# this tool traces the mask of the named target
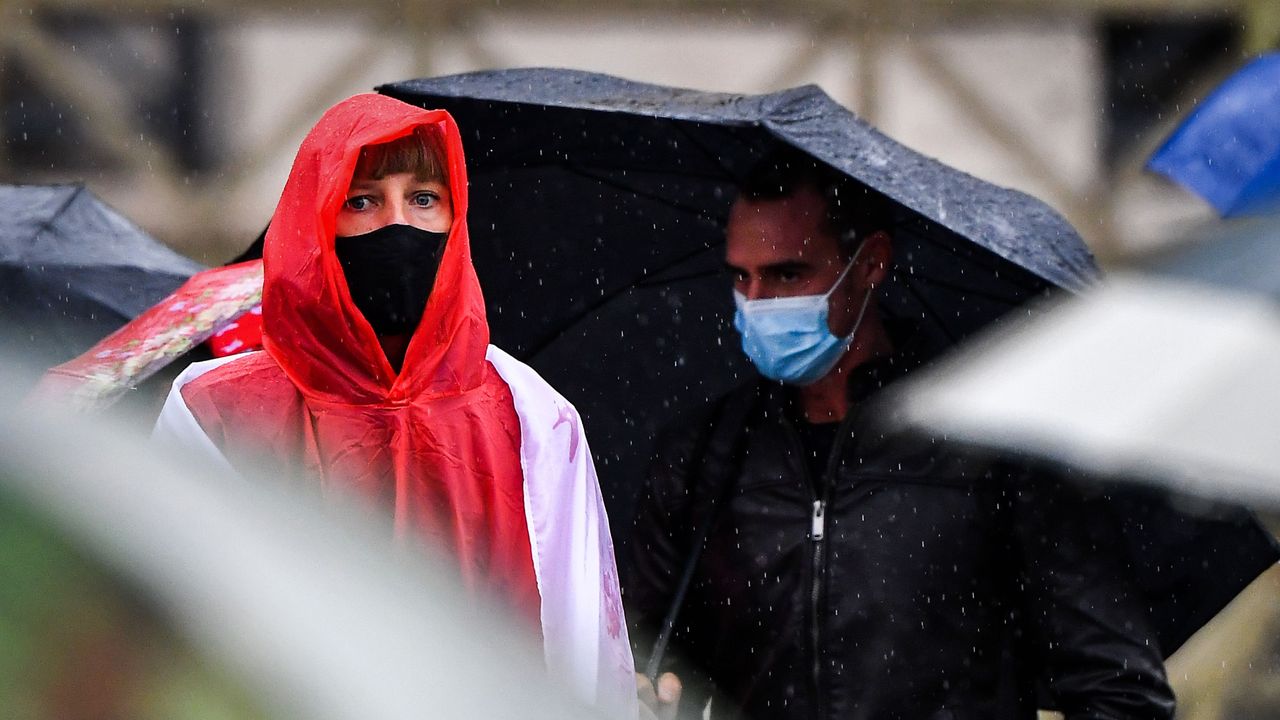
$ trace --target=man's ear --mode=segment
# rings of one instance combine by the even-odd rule
[[[865,239],[861,255],[860,264],[865,263],[867,282],[873,286],[878,286],[887,277],[893,261],[893,251],[891,239],[886,231],[876,231]]]

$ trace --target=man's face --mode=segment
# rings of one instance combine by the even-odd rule
[[[393,173],[380,178],[354,178],[347,193],[347,198],[336,219],[336,235],[343,237],[361,235],[392,224],[403,224],[434,232],[449,232],[453,217],[451,197],[447,183],[433,180],[421,181],[412,173]]]
[[[738,200],[731,209],[726,230],[726,263],[734,277],[734,288],[749,300],[823,294],[833,287],[850,259],[841,253],[837,238],[824,227],[825,200],[816,189],[804,186],[794,194],[783,198],[757,201]],[[831,295],[828,325],[834,335],[844,337],[852,331],[866,288],[852,272]]]

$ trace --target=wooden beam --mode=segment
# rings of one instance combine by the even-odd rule
[[[467,10],[454,14],[453,26],[456,31],[451,34],[451,38],[460,42],[462,50],[469,60],[472,66],[477,69],[495,69],[508,67],[512,64],[500,54],[484,44],[481,40],[476,27],[482,23],[481,13]]]
[[[34,22],[31,13],[6,13],[6,22],[0,38],[7,52],[23,59],[25,70],[38,79],[42,87],[65,100],[83,114],[86,121],[83,126],[93,142],[109,152],[113,157],[137,168],[178,178],[178,164],[172,154],[162,150],[163,144],[148,141],[146,129],[132,121],[134,116],[120,110],[129,106],[126,95],[95,67],[81,58],[72,47],[53,37]]]
[[[1251,0],[1244,13],[1245,23],[1245,37],[1244,41],[1245,51],[1251,54],[1259,53],[1280,48],[1280,3],[1275,0]]]
[[[905,46],[908,52],[916,61],[986,134],[1003,148],[1035,179],[1047,186],[1071,222],[1079,228],[1085,228],[1091,246],[1100,257],[1109,257],[1115,254],[1115,238],[1109,214],[1098,213],[1099,207],[1061,178],[1056,169],[998,112],[973,88],[968,80],[957,73],[939,52],[923,43],[912,43]]]
[[[202,191],[199,202],[192,202],[189,209],[199,226],[215,225],[219,216],[242,186],[255,181],[258,174],[283,151],[294,149],[295,136],[312,125],[331,104],[335,97],[357,83],[377,57],[390,49],[385,39],[395,24],[388,21],[386,26],[375,32],[360,46],[354,50],[337,70],[321,78],[322,82],[314,88],[247,151],[239,154],[226,164],[226,172],[212,173],[202,177]]]
[[[813,69],[825,56],[830,50],[833,43],[848,37],[851,32],[853,10],[847,9],[842,11],[822,15],[819,19],[808,22],[807,43],[802,42],[788,58],[779,66],[763,86],[772,89],[782,89],[794,86],[811,74]]]
[[[990,15],[1109,12],[1154,14],[1224,12],[1244,12],[1253,0],[900,0],[893,4],[897,14],[914,22],[931,17],[949,19]],[[782,4],[773,0],[503,0],[498,8],[503,11],[534,12],[545,15],[562,12],[608,16],[629,12],[648,12],[719,17],[748,13],[760,17],[794,17],[847,12],[849,0],[790,0]],[[112,13],[133,12],[171,12],[181,9],[230,19],[268,15],[296,16],[303,12],[381,12],[387,9],[375,4],[354,4],[348,0],[308,0],[301,12],[297,0],[32,0],[35,7]],[[470,0],[403,0],[397,7],[413,6],[424,15],[445,18],[452,12],[474,8]]]
[[[856,111],[864,119],[873,125],[878,124],[882,111],[880,96],[880,83],[881,61],[884,44],[884,18],[883,5],[867,2],[869,11],[861,24],[857,42],[858,52],[856,62]]]

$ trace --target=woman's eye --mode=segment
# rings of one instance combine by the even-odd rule
[[[371,202],[371,198],[367,196],[355,196],[346,200],[345,207],[354,211],[361,211],[367,209]]]
[[[429,207],[435,204],[438,198],[434,193],[426,192],[422,192],[412,195],[412,202],[415,206],[422,207]]]

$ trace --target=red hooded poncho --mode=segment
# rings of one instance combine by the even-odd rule
[[[515,604],[529,619],[538,619],[539,598],[522,493],[519,422],[508,387],[485,358],[489,337],[481,291],[470,258],[467,224],[467,181],[460,136],[452,118],[445,111],[428,111],[371,93],[350,98],[327,112],[302,143],[265,240],[263,314],[265,353],[249,355],[204,374],[181,389],[182,398],[209,439],[230,456],[296,460],[329,491],[352,491],[393,511],[397,536],[448,548],[458,557],[464,583]],[[334,250],[335,218],[344,202],[361,147],[401,138],[421,126],[433,126],[443,140],[454,219],[424,316],[410,340],[400,374],[393,371],[373,331],[353,303]]]

